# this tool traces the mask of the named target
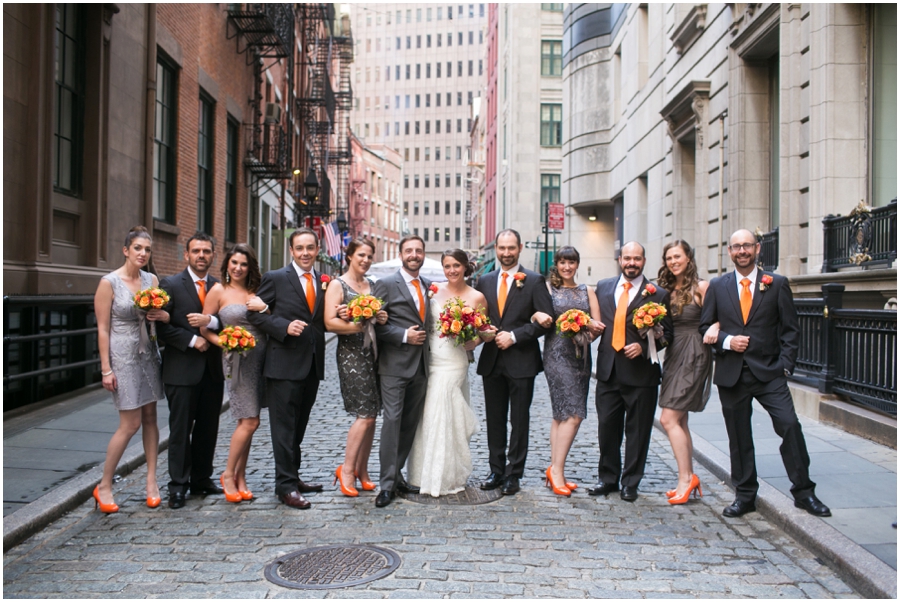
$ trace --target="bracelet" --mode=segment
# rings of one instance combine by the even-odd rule
[[[110,372],[101,372],[101,376],[104,377],[108,376],[113,374],[113,370],[108,371]]]

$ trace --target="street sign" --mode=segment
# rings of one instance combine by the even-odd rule
[[[565,208],[563,203],[548,203],[547,216],[547,225],[550,230],[564,230],[565,214]]]
[[[317,231],[321,228],[322,222],[322,217],[304,217],[304,225],[309,228],[313,229]]]
[[[526,249],[544,249],[544,243],[540,241],[526,241],[524,244]]]

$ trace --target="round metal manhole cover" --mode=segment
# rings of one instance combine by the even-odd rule
[[[453,494],[440,496],[436,498],[426,494],[399,494],[404,499],[418,503],[432,505],[476,505],[488,503],[500,499],[502,495],[499,488],[491,490],[483,490],[475,486],[467,485],[463,491]]]
[[[284,587],[295,589],[327,589],[351,587],[385,577],[395,571],[402,564],[399,555],[391,550],[375,546],[363,545],[335,545],[310,548],[290,553],[277,559],[266,566],[265,577],[271,582]]]

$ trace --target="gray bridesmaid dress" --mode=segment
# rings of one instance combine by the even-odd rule
[[[587,357],[577,358],[575,345],[572,339],[557,336],[555,323],[545,337],[543,357],[544,370],[550,392],[552,413],[555,420],[563,421],[575,415],[583,419],[588,415],[586,407],[592,367],[590,347],[587,351]],[[554,319],[570,309],[578,309],[590,314],[590,308],[587,287],[582,284],[574,288],[550,287],[550,292],[553,303]]]
[[[264,379],[262,375],[266,345],[266,336],[249,323],[246,317],[248,309],[243,304],[228,304],[220,309],[218,315],[221,327],[230,326],[239,326],[251,332],[256,339],[256,346],[242,355],[239,361],[239,378],[234,374],[225,380],[229,393],[230,410],[234,420],[259,417],[264,391]],[[224,374],[229,374],[229,364],[231,360],[223,351],[222,358]]]
[[[701,307],[694,302],[683,307],[680,314],[672,314],[674,333],[674,342],[665,350],[664,369],[658,403],[660,407],[681,411],[700,412],[705,408],[711,392],[712,372],[712,351],[710,346],[703,344],[699,330]]]

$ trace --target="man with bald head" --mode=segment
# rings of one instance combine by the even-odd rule
[[[780,450],[787,473],[792,483],[791,491],[795,499],[795,506],[815,516],[831,516],[830,510],[815,495],[815,484],[809,477],[809,455],[787,382],[787,377],[794,369],[798,349],[799,331],[791,289],[785,277],[757,269],[757,258],[760,246],[753,232],[742,229],[732,234],[728,249],[736,270],[711,281],[703,305],[699,330],[703,335],[713,323],[720,323],[719,335],[704,341],[714,345],[717,356],[714,381],[718,388],[729,439],[732,484],[736,492],[736,500],[722,512],[725,517],[736,517],[754,511],[758,484],[751,424],[752,402],[754,397],[770,415],[775,431],[783,440]]]
[[[661,374],[660,365],[651,361],[648,354],[649,342],[632,323],[634,310],[651,301],[669,307],[669,293],[661,287],[655,287],[644,278],[645,252],[641,243],[629,242],[623,246],[618,260],[621,276],[599,281],[596,291],[602,318],[607,326],[598,348],[596,371],[596,405],[599,422],[599,482],[587,491],[591,495],[607,495],[621,489],[620,498],[633,503],[638,497],[637,489],[643,475],[650,442]],[[660,348],[671,343],[674,335],[671,317],[667,315],[661,323],[662,328],[651,330],[647,337],[659,337],[655,344]],[[621,454],[623,434],[625,438],[625,455],[623,464]]]

